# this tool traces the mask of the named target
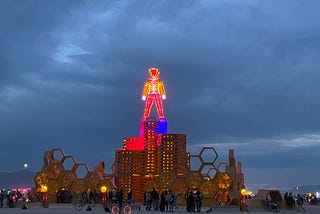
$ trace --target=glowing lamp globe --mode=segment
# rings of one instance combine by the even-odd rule
[[[240,192],[242,196],[245,196],[247,193],[246,189],[244,187],[243,190],[242,188]]]
[[[106,193],[107,189],[107,187],[105,186],[101,186],[100,190],[102,194],[103,193]]]
[[[41,192],[47,192],[48,191],[48,187],[46,185],[42,185],[41,188]]]

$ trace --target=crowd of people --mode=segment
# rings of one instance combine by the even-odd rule
[[[302,211],[305,212],[305,208],[303,206],[305,200],[303,196],[299,194],[298,194],[295,196],[294,197],[292,193],[290,193],[286,192],[283,196],[284,200],[285,200],[287,205],[289,209],[293,209],[295,204],[296,207],[298,212]]]
[[[169,189],[165,189],[160,192],[160,193],[156,190],[153,188],[150,192],[145,192],[144,197],[144,205],[146,206],[146,210],[159,210],[162,212],[173,212],[177,207],[177,200],[181,195],[182,194],[178,194],[178,195],[171,190]],[[203,197],[199,189],[189,189],[185,195],[184,198],[186,201],[186,211],[189,212],[201,212],[202,205],[202,201]]]
[[[180,205],[184,199],[186,203],[186,212],[201,212],[203,196],[198,188],[191,188],[184,194],[179,193],[178,195],[169,189],[163,189],[160,193],[154,188],[146,193],[145,191],[143,204],[144,204],[147,210],[159,210],[162,212],[174,212],[174,210],[178,208],[177,203],[178,200]],[[121,209],[126,204],[134,202],[132,191],[130,189],[125,195],[122,189],[115,188],[106,192],[104,195],[98,190],[92,191],[91,189],[83,193],[88,199],[88,203],[105,203],[106,207],[111,207],[116,204]],[[21,202],[22,203],[31,199],[30,192],[22,192],[18,189],[6,190],[4,189],[0,191],[0,208],[4,207],[13,208],[17,202]],[[308,201],[310,203],[305,196],[300,194],[294,195],[291,193],[284,193],[283,198],[289,209],[297,209],[298,212],[305,212],[305,208],[303,206],[304,202]],[[67,203],[71,202],[73,195],[70,191],[61,189],[56,194],[58,203],[66,202]],[[219,206],[221,197],[216,197]],[[226,202],[230,201],[228,196]]]
[[[29,197],[29,192],[22,192],[18,190],[20,189],[12,189],[14,190],[8,189],[2,189],[0,192],[0,207],[2,208],[6,207],[9,208],[13,208],[15,204],[19,202],[24,203]]]

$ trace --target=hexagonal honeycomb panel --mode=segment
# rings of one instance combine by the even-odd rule
[[[67,187],[69,188],[76,178],[74,176],[72,172],[73,171],[69,171],[65,170],[66,171],[62,171],[57,179],[60,186],[61,187]]]
[[[93,187],[97,187],[99,184],[101,180],[101,179],[98,173],[94,171],[93,172],[89,172],[85,177],[84,179],[86,184],[88,185],[86,186],[93,188]]]
[[[187,187],[190,188],[196,187],[196,188],[200,187],[203,180],[202,176],[200,172],[187,172],[186,174],[185,172],[185,177],[184,177],[186,184]]]
[[[204,180],[201,184],[200,189],[203,195],[215,195],[218,190],[218,188],[216,184],[213,180]]]
[[[163,187],[164,188],[170,188],[172,183],[174,179],[173,173],[167,172],[162,172],[157,178],[157,180],[159,184],[159,186]]]
[[[160,190],[161,188],[161,187],[158,182],[154,179],[149,179],[151,180],[147,180],[144,185],[144,190],[145,192],[147,191],[151,191],[154,187],[156,190]]]
[[[48,191],[49,200],[56,201],[56,192],[61,188],[66,187],[70,189],[73,193],[79,194],[86,190],[89,187],[93,189],[98,189],[101,182],[108,186],[110,188],[114,186],[110,179],[102,177],[104,173],[94,171],[90,171],[88,165],[83,163],[79,164],[75,157],[66,155],[63,150],[58,148],[59,149],[53,149],[44,153],[43,162],[43,166],[41,172],[38,172],[34,179],[35,185],[38,189],[43,185],[47,185]]]
[[[232,180],[230,176],[229,177],[228,173],[227,173],[220,172],[215,175],[214,179],[213,179],[219,189],[229,189],[232,185]]]
[[[48,189],[48,193],[51,194],[56,194],[57,191],[60,186],[57,180],[58,179],[48,179],[48,184],[47,182]]]
[[[215,163],[216,159],[217,161],[218,155],[214,147],[203,147],[198,155],[190,155],[190,167],[191,171],[197,171],[201,173],[205,179],[209,177],[207,171],[208,173],[209,168],[216,168],[215,165]]]
[[[50,164],[47,168],[47,173],[49,178],[54,179],[58,177],[63,170],[63,168],[61,164],[59,163],[61,162],[57,162]]]
[[[171,187],[172,191],[178,195],[179,194],[184,195],[185,193],[185,189],[186,191],[187,187],[186,183],[184,179],[177,179],[173,181]]]
[[[70,187],[70,189],[74,190],[74,193],[78,195],[86,191],[88,187],[86,185],[86,181],[83,179],[78,179],[74,180]]]
[[[39,188],[42,186],[40,185],[46,185],[48,182],[48,178],[49,180],[48,174],[45,172],[38,172],[36,175],[34,180],[35,184],[36,187]]]

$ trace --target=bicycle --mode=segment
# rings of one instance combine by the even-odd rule
[[[125,201],[123,205],[122,211],[123,209],[123,214],[130,214],[132,213],[131,202],[129,202]],[[111,210],[112,214],[120,214],[121,212],[121,210],[117,203],[112,203],[111,206]]]
[[[280,212],[280,205],[276,204],[278,203],[267,201],[265,207],[266,210],[276,212]]]
[[[82,194],[79,198],[77,202],[74,204],[74,208],[78,211],[82,210],[84,206],[85,207],[86,206],[87,207],[86,210],[91,210],[95,205],[95,203],[90,203],[88,196],[84,194]]]

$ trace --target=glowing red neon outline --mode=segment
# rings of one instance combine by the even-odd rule
[[[166,95],[164,85],[160,78],[158,78],[158,77],[160,73],[158,69],[159,68],[150,68],[148,71],[151,77],[147,80],[144,86],[142,98],[142,100],[146,101],[146,103],[143,116],[143,120],[145,120],[149,117],[151,109],[153,105],[154,102],[155,104],[159,118],[164,118],[164,113],[163,109],[162,100],[166,99]]]

